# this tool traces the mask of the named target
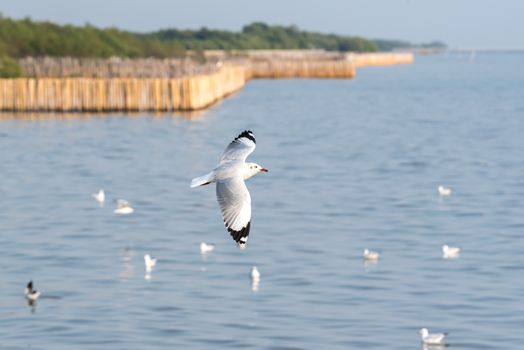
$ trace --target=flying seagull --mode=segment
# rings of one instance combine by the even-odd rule
[[[251,198],[244,181],[252,177],[260,172],[268,172],[268,170],[255,163],[246,163],[245,160],[256,148],[256,142],[252,132],[248,130],[243,132],[232,141],[221,156],[218,166],[209,173],[203,176],[192,179],[191,188],[207,185],[216,181],[216,194],[226,228],[241,249],[245,248],[250,230],[251,214]]]

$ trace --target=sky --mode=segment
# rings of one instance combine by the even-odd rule
[[[0,0],[0,12],[5,16],[17,19],[27,17],[37,20],[47,20],[62,24],[82,25],[89,23],[98,27],[116,27],[137,32],[144,32],[167,28],[196,29],[203,27],[239,31],[244,25],[257,21],[275,25],[296,25],[303,30],[386,39],[397,39],[420,43],[438,40],[445,42],[450,48],[471,49],[524,49],[524,0],[300,0],[265,0],[261,1],[239,0],[150,0],[146,1],[126,0]]]

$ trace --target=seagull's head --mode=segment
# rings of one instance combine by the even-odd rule
[[[419,333],[422,338],[424,338],[428,336],[429,332],[430,331],[426,328],[421,328],[423,329],[420,329]]]
[[[246,180],[252,177],[260,172],[268,172],[268,169],[267,169],[263,167],[258,164],[254,163],[246,163],[245,166],[245,172],[244,179]]]

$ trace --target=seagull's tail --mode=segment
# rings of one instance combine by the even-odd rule
[[[203,186],[213,182],[215,182],[215,177],[214,172],[211,172],[203,176],[192,179],[190,187],[192,188],[200,186]]]

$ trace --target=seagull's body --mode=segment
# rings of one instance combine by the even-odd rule
[[[215,245],[214,244],[210,244],[203,242],[201,242],[200,246],[200,250],[201,254],[205,254],[209,252],[211,252],[215,249]]]
[[[444,197],[446,196],[450,196],[452,192],[451,188],[442,186],[443,185],[439,185],[437,189],[438,192],[440,196]]]
[[[145,254],[144,257],[145,266],[147,271],[151,271],[154,266],[156,266],[157,259],[152,258],[149,254]]]
[[[363,259],[369,261],[375,261],[379,260],[380,256],[379,252],[371,251],[366,248],[363,252]]]
[[[103,189],[100,189],[97,193],[93,193],[92,195],[95,200],[97,200],[100,204],[104,203],[105,199],[105,193]]]
[[[114,213],[119,214],[130,214],[134,212],[134,210],[127,201],[122,199],[118,199],[117,202],[117,207],[114,211]]]
[[[449,333],[436,333],[430,334],[428,329],[426,328],[422,328],[419,332],[420,335],[423,343],[429,345],[440,345],[444,344],[444,340],[445,336]]]
[[[451,247],[447,245],[443,245],[442,247],[443,257],[446,258],[455,258],[459,256],[461,249],[458,247]]]
[[[33,283],[31,280],[27,285],[24,291],[25,297],[31,302],[32,302],[36,301],[39,297],[41,293],[33,289]]]
[[[251,198],[244,181],[252,177],[260,172],[267,172],[268,170],[255,163],[245,163],[246,158],[253,152],[256,147],[256,141],[251,131],[244,131],[230,143],[222,155],[218,165],[214,170],[207,174],[193,179],[190,186],[192,188],[216,182],[216,193],[226,228],[234,240],[238,243],[240,248],[244,248],[247,241],[250,230],[251,214]]]

